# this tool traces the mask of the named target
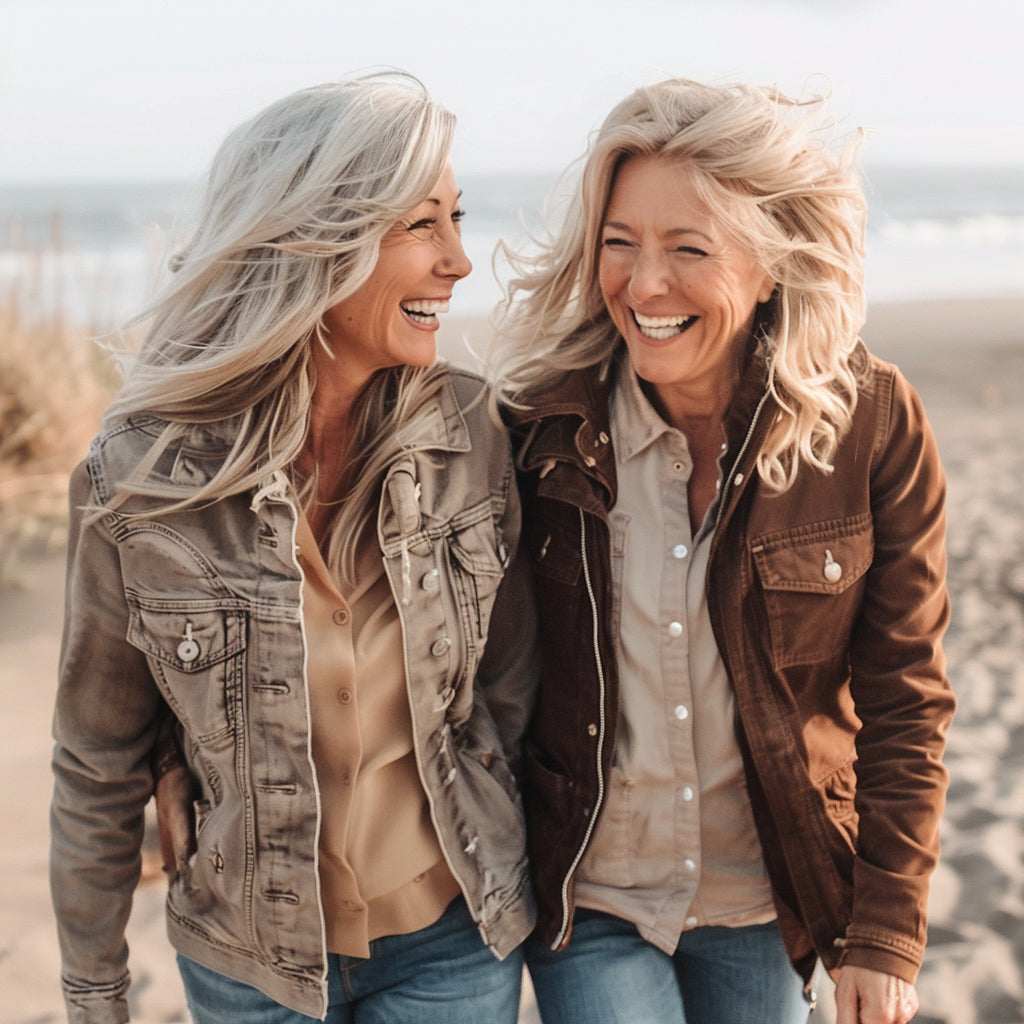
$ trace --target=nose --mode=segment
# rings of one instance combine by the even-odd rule
[[[627,289],[629,296],[639,305],[668,291],[667,269],[663,257],[659,254],[641,250],[638,254],[632,268]]]
[[[460,233],[456,230],[451,230],[445,239],[443,252],[439,264],[439,273],[443,276],[459,280],[468,275],[472,269],[472,264],[465,252]]]

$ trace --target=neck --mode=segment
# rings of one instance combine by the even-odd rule
[[[337,501],[349,459],[350,423],[352,410],[366,381],[353,381],[338,372],[338,368],[328,356],[314,348],[314,364],[316,368],[316,384],[311,397],[308,430],[298,462],[300,471],[307,477],[315,476],[318,482],[315,501]]]
[[[658,412],[665,421],[682,432],[691,443],[709,435],[717,440],[733,399],[738,381],[738,373],[707,388],[681,386],[659,387],[641,382],[642,387]]]

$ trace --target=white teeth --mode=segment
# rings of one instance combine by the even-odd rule
[[[401,308],[412,319],[418,322],[428,324],[435,322],[437,314],[449,312],[449,301],[445,299],[418,299],[401,304]]]
[[[679,333],[694,317],[683,315],[655,317],[644,316],[634,310],[633,314],[636,322],[642,334],[654,340],[666,340]]]

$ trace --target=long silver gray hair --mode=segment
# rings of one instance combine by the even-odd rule
[[[431,100],[418,80],[396,71],[304,89],[273,104],[229,134],[214,158],[192,238],[171,260],[173,276],[140,320],[146,328],[140,351],[129,361],[123,385],[106,412],[106,426],[140,413],[166,422],[147,458],[121,486],[118,501],[133,493],[168,499],[161,511],[199,505],[261,486],[279,470],[291,476],[308,428],[311,395],[316,384],[310,353],[322,334],[324,312],[356,291],[373,272],[383,234],[431,192],[451,151],[454,115]],[[393,455],[399,430],[439,388],[443,373],[436,367],[380,370],[364,389],[352,413],[348,493],[331,525],[331,563],[344,578],[350,573],[357,536],[373,509],[381,477]],[[208,485],[189,493],[155,483],[148,474],[161,452],[201,424],[226,424],[233,443],[228,457]]]

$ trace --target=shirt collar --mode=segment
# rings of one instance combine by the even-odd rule
[[[621,361],[611,399],[611,434],[618,461],[625,462],[638,455],[667,433],[686,444],[684,435],[667,423],[658,413],[640,386],[640,382],[627,355]]]

